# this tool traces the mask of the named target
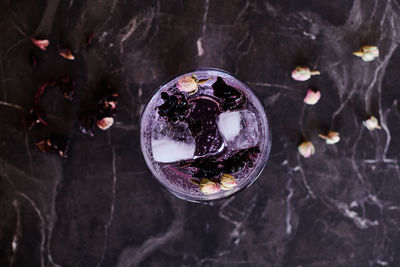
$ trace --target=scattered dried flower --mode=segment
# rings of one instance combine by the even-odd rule
[[[88,114],[88,115],[81,116],[79,119],[79,125],[81,132],[90,136],[94,136],[94,129],[96,122],[96,116]]]
[[[308,67],[297,66],[295,70],[293,70],[291,75],[294,80],[299,81],[305,81],[311,78],[312,75],[319,75],[320,73],[320,72],[315,70],[311,71]]]
[[[39,108],[38,106],[33,106],[29,111],[29,113],[21,123],[22,123],[22,125],[25,129],[30,130],[36,125],[41,123],[42,124],[46,126],[48,125],[44,119],[45,115],[44,111]]]
[[[208,179],[202,179],[200,183],[200,190],[201,190],[203,194],[207,195],[211,195],[216,193],[220,191],[220,189],[221,189],[219,184]]]
[[[194,76],[184,76],[179,79],[177,83],[177,86],[180,91],[183,91],[189,93],[195,93],[197,90],[198,89],[198,85]]]
[[[42,50],[45,51],[47,47],[48,47],[50,43],[49,40],[43,39],[45,40],[42,40],[36,39],[32,37],[30,38],[33,44]]]
[[[309,105],[314,105],[318,102],[321,97],[321,95],[320,91],[318,91],[316,92],[310,89],[308,89],[307,93],[304,99],[304,103],[308,104]]]
[[[315,154],[315,148],[311,141],[305,141],[300,144],[298,148],[298,152],[305,158],[307,158],[314,154]]]
[[[36,143],[37,148],[42,152],[49,153],[54,151],[58,152],[60,156],[66,158],[69,147],[69,139],[61,136],[52,135],[50,138],[47,138],[40,141]]]
[[[353,51],[353,55],[358,56],[356,57],[361,57],[363,61],[367,62],[372,61],[376,58],[379,57],[379,51],[377,47],[375,46],[362,46],[358,51],[354,52]]]
[[[369,130],[371,131],[377,129],[381,129],[381,126],[380,126],[377,118],[373,116],[370,116],[367,120],[363,121],[363,125]]]
[[[59,54],[60,55],[65,58],[69,60],[74,60],[75,58],[71,51],[72,50],[67,49],[63,49],[59,48],[58,52]]]
[[[327,135],[319,134],[319,137],[325,140],[327,144],[335,144],[339,142],[340,141],[340,137],[338,132],[330,131]]]
[[[104,131],[111,127],[112,126],[114,122],[114,118],[112,117],[105,117],[97,121],[97,127],[102,130]]]
[[[75,91],[76,85],[75,81],[71,81],[73,80],[68,76],[61,76],[57,81],[57,82],[56,86],[60,89],[63,94],[64,98],[68,100],[73,100],[74,95]]]
[[[220,180],[221,186],[220,186],[222,190],[230,190],[237,186],[237,182],[233,176],[228,174],[223,174]]]

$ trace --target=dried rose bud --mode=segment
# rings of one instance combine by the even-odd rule
[[[211,195],[216,193],[220,191],[220,189],[221,189],[219,184],[215,182],[211,181],[208,179],[202,179],[200,183],[200,190],[206,195]]]
[[[220,186],[222,190],[230,190],[237,186],[237,182],[233,176],[228,174],[223,174],[220,180],[221,186]]]
[[[318,91],[316,92],[310,89],[308,89],[307,93],[304,99],[304,103],[308,104],[309,105],[314,105],[318,102],[321,97],[321,93]]]
[[[114,122],[114,118],[112,117],[105,117],[97,121],[97,124],[98,128],[99,128],[104,131],[111,127],[112,126]]]
[[[181,78],[180,78],[177,83],[177,86],[180,91],[188,92],[189,93],[193,93],[197,91],[198,87],[197,81],[196,81],[195,77],[191,76],[185,76]]]
[[[311,141],[306,141],[302,143],[301,143],[298,148],[298,152],[304,157],[307,158],[314,154],[315,154],[315,148]]]
[[[335,144],[339,142],[340,141],[340,137],[338,132],[330,131],[327,135],[319,134],[319,137],[325,140],[327,144]]]
[[[42,50],[45,51],[47,47],[48,47],[50,43],[49,40],[43,39],[45,40],[39,40],[32,37],[30,38],[33,44]]]
[[[371,131],[377,129],[381,129],[381,126],[380,126],[377,118],[373,116],[372,116],[367,119],[368,120],[363,121],[363,124],[367,129]]]
[[[60,55],[65,58],[69,60],[74,60],[75,58],[71,51],[68,49],[61,49],[61,47],[58,51],[59,55]]]
[[[43,140],[36,143],[37,148],[42,152],[47,153],[53,152],[56,151],[60,154],[59,155],[65,158],[67,157],[67,153],[69,148],[69,142],[68,138],[53,135],[49,138],[43,139]]]
[[[363,58],[361,59],[366,62],[372,61],[376,58],[379,57],[379,51],[377,47],[375,46],[364,46],[360,48],[359,51],[353,52],[353,55]]]
[[[295,70],[293,70],[291,75],[294,80],[299,81],[305,81],[311,78],[312,75],[319,75],[320,73],[320,72],[315,70],[311,71],[308,67],[297,66]]]

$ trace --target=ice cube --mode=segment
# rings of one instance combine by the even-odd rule
[[[154,160],[158,162],[167,163],[175,162],[177,161],[191,159],[194,157],[194,153],[196,148],[195,140],[192,136],[187,124],[182,122],[174,124],[163,121],[157,123],[153,128],[152,133],[152,137],[151,144],[153,156]]]
[[[228,148],[234,150],[239,150],[252,147],[258,144],[260,134],[258,124],[255,114],[247,110],[242,111],[225,112],[220,114],[217,119],[217,125],[221,135],[226,143]]]

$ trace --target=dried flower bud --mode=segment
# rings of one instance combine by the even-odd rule
[[[47,153],[54,152],[54,151],[58,152],[60,156],[66,158],[69,147],[69,139],[61,136],[52,135],[50,138],[43,139],[43,140],[36,143],[37,148],[42,152]]]
[[[321,97],[321,93],[319,91],[315,92],[313,90],[309,89],[308,89],[307,93],[304,99],[304,103],[308,104],[309,105],[314,105],[318,102]]]
[[[59,55],[69,60],[74,60],[75,58],[71,51],[68,49],[61,49],[61,47],[58,51]]]
[[[298,152],[304,157],[307,158],[314,154],[315,154],[315,148],[311,141],[306,141],[302,143],[301,143],[298,148]]]
[[[372,116],[367,119],[368,120],[363,121],[363,124],[367,129],[371,131],[377,129],[381,129],[381,126],[380,126],[377,118],[373,116]]]
[[[25,129],[30,130],[36,125],[41,123],[42,124],[46,126],[48,125],[45,120],[44,118],[46,113],[37,106],[33,106],[29,111],[29,114],[26,116],[24,120],[22,120],[22,125]]]
[[[216,193],[220,191],[220,189],[221,189],[219,184],[215,182],[211,181],[207,179],[202,179],[200,183],[200,190],[206,195],[211,195]]]
[[[237,183],[235,179],[232,175],[227,174],[223,174],[220,180],[221,186],[220,186],[222,190],[230,190],[237,186]]]
[[[364,46],[360,48],[359,51],[353,52],[353,55],[363,58],[361,59],[366,62],[372,61],[376,58],[379,57],[379,51],[377,47],[375,46]]]
[[[180,91],[183,91],[189,93],[193,93],[197,91],[198,87],[197,81],[196,81],[195,77],[191,76],[185,76],[181,78],[180,78],[177,83],[177,86]]]
[[[112,117],[105,117],[97,121],[97,124],[98,128],[99,128],[104,131],[111,127],[112,126],[114,122],[114,118]]]
[[[319,134],[319,137],[325,140],[327,144],[335,144],[339,142],[340,141],[340,137],[338,132],[330,131],[327,135]]]
[[[49,40],[43,39],[45,40],[39,40],[32,37],[30,38],[33,44],[42,50],[45,51],[47,47],[48,47],[50,43]]]
[[[295,70],[293,70],[291,75],[294,80],[299,81],[305,81],[311,78],[312,75],[318,75],[321,73],[318,71],[312,71],[307,67],[298,66]]]

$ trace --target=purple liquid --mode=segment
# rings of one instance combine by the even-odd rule
[[[155,177],[168,191],[183,199],[196,202],[216,199],[228,196],[251,184],[257,177],[265,165],[270,148],[268,123],[263,108],[257,99],[247,86],[225,72],[211,69],[186,74],[175,78],[161,87],[146,107],[141,120],[141,146],[144,157],[148,166]],[[205,195],[193,181],[202,179],[195,177],[200,168],[189,164],[207,159],[212,163],[216,163],[217,168],[224,168],[223,164],[217,164],[238,154],[221,135],[217,125],[217,118],[223,112],[220,98],[214,96],[212,86],[216,81],[216,77],[222,77],[224,82],[238,90],[243,96],[245,101],[241,101],[236,110],[247,110],[255,115],[260,138],[256,145],[260,149],[260,153],[255,157],[250,157],[251,164],[243,163],[241,168],[232,170],[238,171],[233,174],[238,184],[230,191],[223,191],[210,195]],[[166,102],[161,99],[161,93],[166,91],[170,96],[180,92],[176,86],[178,79],[183,76],[189,76],[196,74],[198,80],[213,77],[213,79],[201,85],[198,91],[192,95],[185,93],[189,103],[192,107],[184,123],[188,124],[195,144],[194,159],[187,159],[176,162],[166,163],[157,162],[153,159],[151,145],[152,136],[151,132],[155,124],[161,121],[167,121],[166,117],[160,116],[156,110]],[[219,180],[219,176],[211,176],[210,180]],[[239,157],[241,161],[246,162],[245,159]],[[170,154],[175,151],[165,151]],[[229,165],[226,169],[232,169]],[[226,173],[225,168],[222,173]],[[202,173],[200,175],[209,175]]]

